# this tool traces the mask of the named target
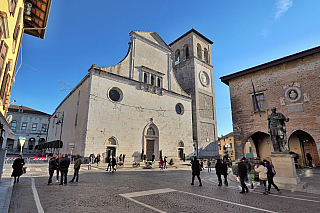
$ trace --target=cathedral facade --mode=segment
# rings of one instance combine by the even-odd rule
[[[90,71],[59,105],[51,117],[48,132],[48,141],[60,140],[64,143],[59,153],[71,153],[86,156],[100,153],[104,158],[126,154],[126,161],[139,161],[144,154],[147,160],[151,160],[152,153],[158,161],[161,155],[176,160],[184,157],[189,158],[195,155],[206,157],[218,156],[213,79],[211,60],[211,41],[193,29],[168,46],[156,32],[146,31],[131,31],[128,54],[121,62],[113,66],[107,67],[91,66]],[[181,47],[183,40],[188,46],[187,51]],[[181,54],[187,54],[188,58],[181,58]],[[200,44],[206,51],[198,48]],[[180,47],[182,52],[177,51]]]

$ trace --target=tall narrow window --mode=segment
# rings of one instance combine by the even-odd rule
[[[204,59],[206,63],[209,63],[208,51],[205,47],[204,49]]]
[[[17,123],[17,121],[16,120],[12,120],[11,125],[11,129],[12,131],[16,131]]]
[[[26,130],[27,128],[27,123],[22,123],[21,131],[22,130]]]
[[[42,124],[41,132],[46,132],[47,128],[47,124]]]
[[[197,57],[201,59],[202,59],[202,51],[201,46],[198,42],[197,47]]]
[[[161,82],[160,78],[157,78],[157,86],[160,87],[161,87]]]
[[[175,64],[179,64],[180,62],[180,49],[177,49],[175,55]]]
[[[37,129],[37,124],[32,124],[32,131],[36,131]]]
[[[144,73],[144,83],[147,83],[148,77],[146,73]]]
[[[151,75],[151,85],[154,85],[154,77],[155,76]]]
[[[184,44],[184,60],[187,60],[189,57],[189,48],[187,43],[185,46]]]
[[[75,119],[75,126],[77,126],[78,114],[79,109],[80,97],[80,90],[78,93],[77,107]]]

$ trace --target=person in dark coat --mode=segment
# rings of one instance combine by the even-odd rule
[[[218,178],[218,182],[219,182],[218,186],[222,186],[222,181],[221,176],[223,173],[223,165],[221,161],[221,159],[217,159],[216,165],[215,166],[216,174]]]
[[[56,163],[57,167],[56,168],[57,178],[56,182],[59,182],[59,175],[60,169],[59,164],[60,160],[62,157],[61,153],[60,155],[59,153],[56,157]]]
[[[248,160],[247,158],[245,161],[245,162],[247,166],[247,177],[249,182],[251,186],[251,189],[254,189],[253,183],[251,177],[251,172],[252,168],[251,164]]]
[[[18,155],[18,156],[17,160],[16,158],[12,166],[13,170],[12,175],[10,176],[14,177],[14,183],[19,182],[19,178],[23,173],[23,165],[25,165],[24,158],[23,160],[22,155]]]
[[[48,185],[52,184],[52,179],[54,172],[57,168],[56,155],[52,153],[50,153],[49,156],[50,157],[49,162],[49,176]]]
[[[271,162],[270,162],[267,160],[263,160],[264,163],[266,168],[267,168],[267,175],[268,185],[268,189],[267,193],[270,194],[271,185],[275,186],[274,187],[278,192],[278,194],[281,194],[281,191],[280,190],[274,182],[273,179],[275,175],[275,172],[274,167]]]
[[[63,182],[66,186],[67,184],[67,176],[68,170],[70,163],[70,159],[64,154],[60,160],[59,165],[61,174],[61,178],[60,183],[59,185],[63,185]]]
[[[115,170],[116,172],[116,161],[115,157],[112,157],[112,163],[111,161],[112,167],[112,174]]]
[[[224,183],[227,187],[228,185],[227,177],[228,175],[228,164],[227,160],[224,160],[223,163],[223,172],[222,173],[224,177]]]
[[[152,162],[156,161],[155,160],[155,154],[153,152],[152,157]]]
[[[240,161],[239,159],[238,168],[238,176],[240,177],[240,181],[242,189],[243,190],[239,193],[247,193],[249,192],[248,188],[245,183],[245,179],[247,176],[247,166],[245,162],[244,162],[246,158],[244,156]]]
[[[200,167],[201,169],[199,162],[195,156],[192,162],[192,181],[191,185],[194,185],[194,180],[196,175],[197,177],[199,182],[199,186],[202,186],[200,175]]]
[[[123,163],[124,165],[125,157],[127,155],[123,154]]]
[[[312,163],[312,157],[310,153],[309,152],[308,150],[306,156],[308,161],[309,167],[309,168],[313,168]]]
[[[71,181],[69,182],[73,182],[76,178],[76,183],[78,183],[79,173],[79,172],[81,165],[82,162],[81,161],[79,153],[76,157],[76,160],[74,164],[74,175]]]

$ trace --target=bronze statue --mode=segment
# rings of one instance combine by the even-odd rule
[[[276,108],[272,106],[271,110],[272,112],[273,113],[268,116],[268,133],[270,133],[271,137],[272,145],[273,143],[274,152],[287,152],[289,151],[286,146],[287,139],[286,136],[286,129],[285,122],[289,122],[289,118],[287,118],[281,113],[276,113]]]

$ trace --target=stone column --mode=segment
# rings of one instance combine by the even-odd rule
[[[294,162],[294,158],[293,155],[289,154],[284,154],[280,153],[278,154],[272,153],[270,156],[276,172],[276,176],[274,177],[274,181],[279,187],[292,188],[299,188],[303,189],[307,186],[307,182],[301,182],[299,177],[297,176]]]

